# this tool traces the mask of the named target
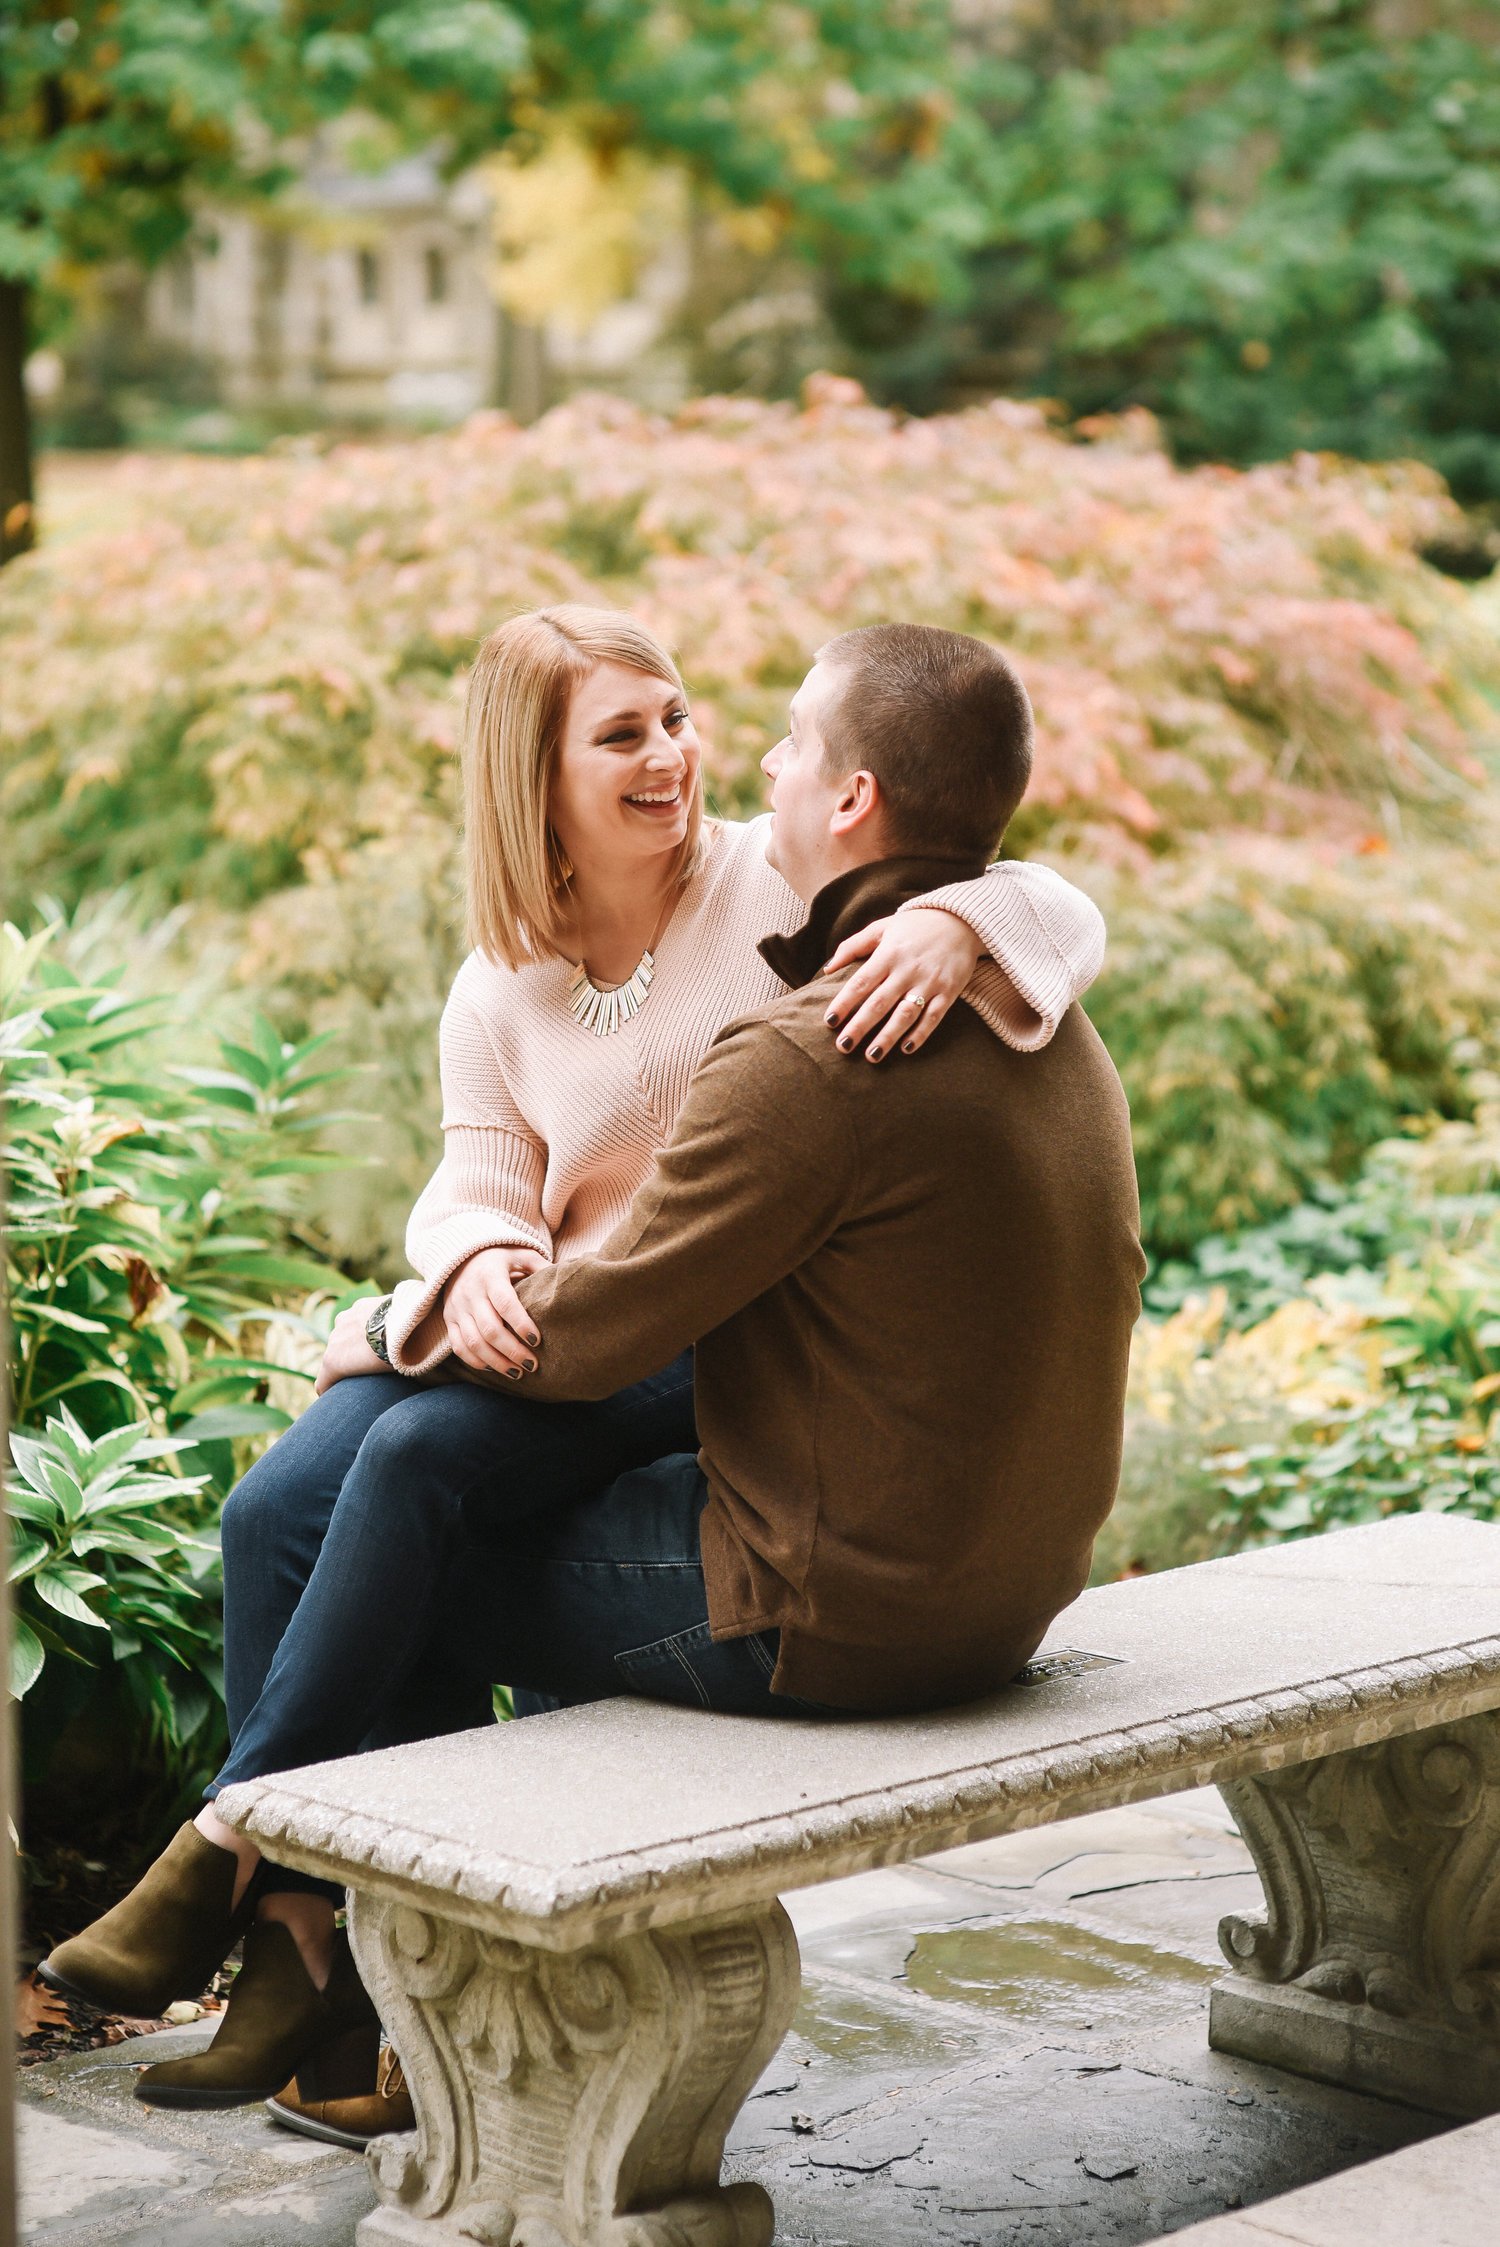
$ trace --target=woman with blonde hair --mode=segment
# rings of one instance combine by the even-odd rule
[[[296,2070],[303,2102],[374,2077],[376,2023],[335,1920],[336,1891],[266,1864],[211,1806],[221,1786],[309,1762],[488,1722],[492,1683],[467,1663],[463,1627],[440,1610],[456,1555],[532,1521],[536,1533],[627,1471],[696,1447],[691,1356],[599,1403],[536,1405],[497,1387],[443,1379],[445,1362],[518,1381],[540,1340],[513,1284],[528,1269],[597,1249],[626,1212],[670,1129],[697,1063],[727,1021],[771,1002],[782,988],[755,945],[799,925],[804,909],[766,859],[768,822],[705,818],[699,746],[676,663],[643,627],[617,612],[561,606],[514,617],[484,643],[470,680],[465,755],[471,953],[458,973],[441,1025],[444,1158],[412,1214],[406,1247],[417,1276],[339,1319],[311,1407],[242,1479],[223,1512],[227,1706],[232,1749],[205,1806],[119,1906],[43,1965],[47,1980],[96,2004],[142,2016],[195,1996],[247,1925],[246,1957],[226,2019],[208,2052],[145,2070],[136,2094],[163,2104],[226,2105],[267,2095]],[[938,885],[842,946],[830,966],[850,971],[828,1011],[828,1031],[857,1067],[917,1053],[945,1012],[961,1000],[1013,1047],[1040,1048],[1099,966],[1103,927],[1090,901],[1048,869],[1012,863]],[[596,1691],[625,1690],[625,1675],[604,1664]],[[552,1690],[544,1675],[507,1681]]]

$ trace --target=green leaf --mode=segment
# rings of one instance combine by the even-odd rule
[[[60,1575],[45,1571],[36,1575],[32,1580],[36,1592],[54,1611],[75,1622],[107,1630],[109,1626],[107,1619],[90,1607],[73,1585]]]
[[[10,1688],[13,1699],[23,1698],[39,1677],[44,1666],[45,1654],[41,1641],[24,1618],[13,1614],[11,1622],[10,1667]]]
[[[220,1255],[210,1242],[205,1248],[194,1275],[198,1285],[221,1276],[253,1279],[265,1287],[282,1287],[307,1292],[325,1289],[343,1277],[330,1267],[266,1251]]]
[[[174,1435],[196,1445],[283,1430],[291,1424],[291,1416],[281,1409],[265,1404],[248,1403],[218,1407],[204,1411],[181,1423],[174,1425]]]
[[[9,1580],[13,1582],[29,1574],[53,1549],[51,1540],[13,1521],[12,1528]]]
[[[18,1324],[51,1322],[72,1331],[89,1335],[107,1335],[110,1331],[109,1326],[54,1304],[23,1300],[13,1305],[13,1314]]]

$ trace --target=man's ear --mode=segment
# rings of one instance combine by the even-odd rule
[[[837,799],[829,820],[829,834],[845,839],[870,840],[873,824],[883,818],[884,808],[879,782],[871,771],[860,769],[846,776],[840,785]]]

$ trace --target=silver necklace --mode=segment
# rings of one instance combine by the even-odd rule
[[[613,989],[601,990],[592,983],[583,964],[577,965],[570,983],[569,1006],[578,1022],[597,1037],[609,1036],[638,1013],[648,994],[655,970],[653,952],[648,948],[628,979]]]

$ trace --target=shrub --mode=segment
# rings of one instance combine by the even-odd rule
[[[1474,1123],[1431,1123],[1410,1137],[1377,1144],[1361,1173],[1344,1189],[1326,1183],[1271,1224],[1201,1240],[1189,1258],[1165,1261],[1152,1275],[1144,1292],[1148,1310],[1166,1316],[1212,1291],[1221,1296],[1228,1326],[1250,1327],[1298,1296],[1320,1275],[1379,1270],[1394,1259],[1419,1257],[1434,1242],[1460,1248],[1500,1214],[1500,1105],[1492,1098],[1482,1102]],[[1475,1088],[1483,1095],[1487,1080],[1480,1077]]]
[[[1180,1258],[1207,1234],[1234,1233],[1305,1201],[1324,1183],[1342,1192],[1370,1150],[1410,1119],[1467,1116],[1475,1098],[1475,1066],[1500,1058],[1492,1002],[1493,976],[1500,971],[1500,912],[1484,891],[1489,869],[1414,855],[1394,874],[1384,857],[1316,870],[1259,846],[1225,847],[1104,892],[1112,933],[1107,971],[1086,1003],[1120,1069],[1131,1103],[1146,1238],[1156,1257]]]
[[[1356,1170],[1366,1149],[1414,1116],[1467,1113],[1467,1073],[1496,1043],[1484,986],[1500,975],[1493,785],[1500,656],[1486,601],[1429,570],[1419,550],[1461,523],[1431,472],[1303,457],[1244,473],[1173,468],[1142,414],[1060,429],[1041,408],[1006,402],[920,423],[876,411],[851,388],[813,382],[805,411],[739,399],[696,400],[670,420],[604,398],[578,399],[524,431],[491,414],[431,440],[236,461],[129,459],[99,474],[93,521],[3,573],[0,612],[9,663],[0,726],[0,798],[17,878],[76,897],[102,883],[134,882],[142,903],[187,908],[186,944],[223,946],[241,977],[298,1037],[337,1027],[371,1064],[384,1167],[309,1183],[305,1206],[340,1255],[395,1276],[405,1215],[436,1154],[436,1020],[458,956],[456,749],[465,668],[481,635],[512,608],[565,597],[629,604],[680,649],[721,806],[759,804],[758,755],[783,727],[788,695],[820,640],[845,627],[901,615],[989,635],[1017,654],[1038,709],[1036,781],[1007,847],[1047,853],[1101,894],[1114,940],[1092,1007],[1121,1063],[1134,1108],[1149,1233],[1159,1255],[1267,1219]]]
[[[99,1632],[156,1757],[169,1763],[182,1760],[205,1727],[210,1735],[223,1694],[220,1617],[214,1580],[216,1556],[204,1495],[209,1476],[181,1472],[181,1456],[193,1449],[191,1439],[154,1436],[148,1423],[133,1423],[91,1440],[64,1407],[37,1437],[16,1431],[10,1439],[17,1472],[7,1480],[7,1501],[12,1520],[11,1581],[17,1586],[12,1624],[12,1691],[24,1697],[41,1678],[49,1653],[89,1665]]]
[[[268,1321],[308,1323],[287,1300],[344,1291],[341,1274],[290,1241],[289,1201],[298,1181],[331,1159],[314,1146],[323,1094],[338,1072],[319,1065],[325,1040],[288,1045],[257,1015],[243,1041],[216,1036],[215,1067],[171,1059],[198,1036],[160,1001],[124,996],[117,975],[87,983],[56,954],[54,928],[27,939],[10,926],[0,935],[0,1074],[7,1106],[5,1161],[15,1543],[12,1563],[23,1586],[14,1686],[27,1695],[42,1682],[49,1652],[75,1662],[113,1662],[152,1739],[176,1753],[199,1733],[217,1684],[218,1623],[212,1533],[219,1503],[255,1444],[288,1423],[290,1412],[266,1399],[270,1382],[311,1381],[266,1351]],[[73,1698],[59,1688],[49,1700],[67,1715]]]
[[[1379,1149],[1346,1201],[1304,1205],[1274,1227],[1200,1245],[1192,1265],[1171,1268],[1155,1282],[1158,1303],[1177,1302],[1168,1317],[1143,1319],[1134,1345],[1126,1458],[1119,1505],[1100,1542],[1096,1571],[1107,1576],[1133,1565],[1155,1567],[1409,1510],[1443,1510],[1500,1520],[1500,1107],[1487,1101],[1474,1124],[1447,1124]]]

